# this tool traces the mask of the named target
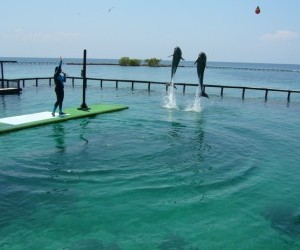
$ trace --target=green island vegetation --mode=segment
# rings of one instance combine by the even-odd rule
[[[119,59],[119,65],[122,66],[140,66],[141,64],[141,60],[137,59],[131,59],[128,57],[123,57]]]
[[[148,66],[152,67],[156,67],[160,66],[160,63],[161,59],[153,58],[149,58],[151,59],[146,59],[145,61]]]
[[[128,57],[123,57],[119,59],[119,65],[122,66],[141,66],[141,64],[142,60],[138,59],[132,59]],[[160,66],[160,61],[162,60],[155,58],[152,58],[144,60],[145,61],[145,65],[144,63],[143,66],[156,67]]]

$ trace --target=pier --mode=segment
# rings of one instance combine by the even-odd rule
[[[21,94],[19,93],[23,90],[22,89],[20,86],[20,80],[15,80],[1,79],[0,95],[13,94]]]
[[[0,61],[1,69],[1,82],[0,91],[0,95],[9,94],[19,94],[22,89],[20,88],[20,84],[18,80],[8,80],[4,79],[4,69],[3,65],[6,63],[17,63],[17,61],[2,61],[4,60]]]
[[[207,93],[209,94],[209,89],[218,89],[221,97],[224,97],[226,93],[226,90],[233,89],[241,91],[241,98],[244,99],[246,98],[246,93],[253,91],[258,91],[262,92],[262,96],[266,102],[272,92],[277,92],[286,93],[286,98],[288,102],[290,102],[292,94],[300,94],[300,90],[294,90],[280,89],[257,87],[236,86],[204,84]],[[87,83],[92,81],[93,85],[97,82],[100,89],[104,88],[107,84],[111,87],[112,86],[118,89],[123,85],[127,83],[131,88],[131,90],[134,90],[136,85],[142,85],[146,86],[147,90],[151,92],[151,87],[154,85],[160,85],[167,90],[169,82],[148,81],[144,80],[134,80],[114,79],[94,78],[90,78],[86,77]],[[13,83],[17,83],[19,88],[25,88],[28,83],[37,87],[41,84],[45,84],[45,81],[50,87],[54,82],[53,77],[37,77],[35,78],[22,78],[18,79],[6,80],[8,86]],[[185,94],[188,87],[198,87],[198,84],[192,83],[184,83],[175,83],[176,87],[181,86],[182,88],[182,93]],[[74,87],[77,82],[80,82],[81,86],[83,78],[81,77],[74,77],[68,76],[66,81],[71,81],[71,85]],[[89,86],[89,84],[86,85]]]

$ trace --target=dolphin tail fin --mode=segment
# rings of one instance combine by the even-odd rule
[[[168,87],[172,86],[172,82],[168,83],[166,83],[167,88]],[[174,82],[173,85],[174,89],[178,89],[177,88],[175,84]]]
[[[209,97],[204,91],[200,93],[199,97],[202,97],[200,96],[204,97],[209,98]]]

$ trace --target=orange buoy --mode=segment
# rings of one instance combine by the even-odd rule
[[[257,14],[260,14],[260,7],[258,5],[255,10],[256,15]]]

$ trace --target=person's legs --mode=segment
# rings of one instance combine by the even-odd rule
[[[64,91],[63,89],[60,93],[59,98],[59,113],[60,115],[65,114],[62,110],[62,108],[64,97]]]
[[[54,105],[54,106],[52,113],[53,118],[55,115],[56,110],[59,104],[59,92],[56,88],[55,90],[56,96],[57,99]]]
[[[53,112],[52,111],[52,116],[55,116],[55,113],[58,106],[59,108],[59,114],[64,114],[63,110],[62,112],[62,107],[64,96],[64,90],[55,89],[57,100],[54,105]]]

